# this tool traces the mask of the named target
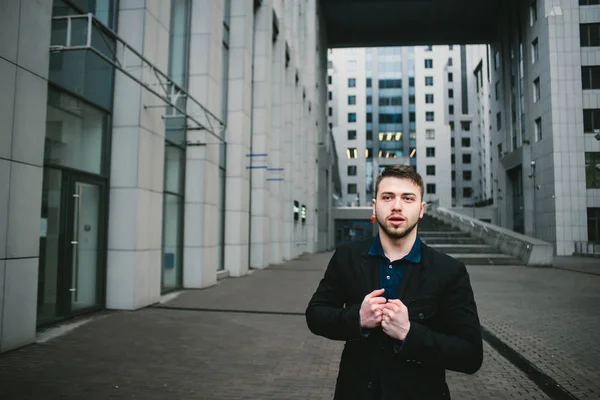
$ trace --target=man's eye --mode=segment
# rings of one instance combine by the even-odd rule
[[[384,201],[385,200],[387,200],[391,199],[391,196],[383,196]]]

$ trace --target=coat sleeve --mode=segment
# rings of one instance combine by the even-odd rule
[[[452,278],[445,297],[440,305],[442,314],[440,315],[444,333],[437,332],[426,326],[411,320],[411,327],[398,356],[407,359],[411,359],[426,364],[442,366],[447,369],[470,374],[477,372],[482,365],[483,354],[481,328],[469,276],[464,265],[460,264],[458,271]]]
[[[315,334],[334,340],[345,340],[358,339],[362,337],[360,326],[360,319],[359,315],[360,305],[357,304],[346,306],[347,299],[346,294],[347,292],[344,287],[344,278],[342,275],[342,267],[339,262],[339,255],[337,250],[330,261],[324,276],[320,282],[316,291],[309,302],[305,315],[309,329]]]

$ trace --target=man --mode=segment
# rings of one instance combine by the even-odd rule
[[[373,212],[379,226],[379,232],[375,238],[342,246],[336,250],[319,285],[306,310],[307,325],[313,333],[335,340],[346,340],[341,359],[335,393],[336,400],[451,399],[445,379],[445,369],[472,374],[479,370],[483,356],[481,330],[469,277],[464,264],[425,245],[417,235],[417,225],[424,212],[422,177],[411,166],[392,166],[386,168],[376,182],[376,199],[372,200]]]

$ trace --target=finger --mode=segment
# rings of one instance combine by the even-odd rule
[[[374,297],[369,299],[369,302],[373,304],[373,303],[378,304],[385,304],[387,300],[386,299],[385,297]]]
[[[381,288],[383,289],[377,289],[366,295],[365,298],[370,299],[381,296],[384,293],[385,289]]]
[[[398,299],[392,299],[394,300],[389,300],[389,304],[390,303],[397,307],[401,308],[405,305]]]

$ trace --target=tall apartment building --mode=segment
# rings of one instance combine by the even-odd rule
[[[317,0],[192,0],[148,1],[126,0],[0,0],[0,352],[33,342],[37,327],[99,309],[137,309],[158,302],[162,293],[181,288],[198,288],[213,285],[222,277],[246,275],[250,268],[260,268],[309,252],[331,248],[331,182],[335,177],[331,138],[326,128],[326,47]]]
[[[478,140],[480,132],[474,123],[479,101],[484,104],[486,99],[476,100],[471,98],[478,88],[474,71],[469,69],[468,54],[475,58],[485,53],[485,46],[421,46],[417,47],[403,47],[336,49],[329,51],[328,76],[328,107],[329,123],[334,135],[338,152],[342,189],[341,205],[369,205],[374,195],[374,179],[385,165],[396,164],[413,165],[423,177],[425,185],[425,201],[448,207],[474,203],[490,198],[489,181],[490,167],[480,168],[479,154],[483,145],[490,142]]]
[[[499,20],[501,35],[499,42],[491,44],[491,133],[494,167],[495,202],[499,205],[499,225],[554,243],[557,255],[570,255],[576,247],[600,241],[600,134],[600,65],[600,5],[597,0],[509,1]]]

